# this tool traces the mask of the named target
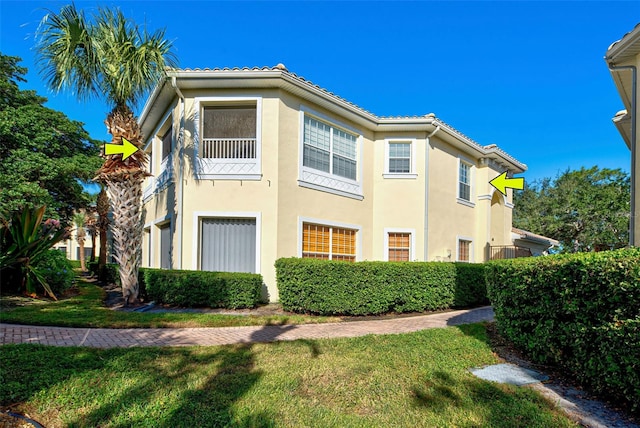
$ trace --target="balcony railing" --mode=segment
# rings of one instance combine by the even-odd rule
[[[219,138],[204,138],[202,144],[201,157],[204,159],[255,159],[257,155],[256,145],[257,147],[256,138],[229,138],[225,139]]]
[[[490,246],[490,260],[509,259],[525,257],[531,257],[532,254],[529,248],[514,246]]]

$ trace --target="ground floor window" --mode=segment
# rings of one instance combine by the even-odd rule
[[[411,249],[411,233],[388,232],[388,261],[411,261],[410,247]]]
[[[332,260],[339,260],[355,262],[356,258],[356,230],[345,228],[322,225],[310,223],[303,223],[302,244],[302,257]]]
[[[458,261],[463,262],[471,262],[471,251],[472,241],[463,239],[458,239]]]
[[[202,218],[201,223],[200,253],[201,261],[200,265],[202,270],[222,272],[237,272],[256,273],[256,218]]]

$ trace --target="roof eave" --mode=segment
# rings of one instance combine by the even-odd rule
[[[612,120],[618,131],[622,137],[629,149],[631,150],[631,119],[629,114],[625,111],[619,112]]]
[[[437,118],[431,113],[425,116],[390,118],[379,117],[325,90],[318,86],[283,69],[271,68],[262,69],[206,70],[172,70],[168,72],[168,78],[159,82],[146,103],[140,116],[139,122],[143,128],[143,133],[146,137],[148,133],[176,96],[168,80],[175,77],[177,86],[182,89],[231,87],[238,88],[241,81],[241,87],[250,88],[275,88],[284,90],[312,103],[333,111],[338,110],[343,117],[373,132],[394,131],[421,131],[430,133],[438,127],[448,136],[447,140],[457,145],[466,151],[470,151],[480,157],[488,157],[497,159],[515,173],[523,173],[528,167],[495,146],[483,146]]]
[[[621,62],[625,61],[636,56],[640,53],[640,28],[640,24],[637,24],[633,30],[623,36],[623,38],[611,44],[608,49],[605,55],[605,59],[609,65],[617,65]]]

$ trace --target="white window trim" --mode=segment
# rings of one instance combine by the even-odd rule
[[[362,181],[363,169],[363,156],[362,152],[363,140],[362,132],[356,129],[305,106],[301,106],[299,114],[299,175],[298,182],[299,186],[355,199],[359,200],[363,199]],[[356,136],[356,180],[354,180],[304,166],[304,121],[305,115],[321,121],[332,127],[348,132]],[[322,184],[313,182],[303,178],[307,173],[322,179],[327,179],[336,183],[333,185],[326,185],[327,180],[322,180]]]
[[[416,139],[406,138],[385,138],[385,161],[383,178],[388,179],[416,179],[418,176],[416,166]],[[389,172],[390,150],[390,145],[394,143],[409,143],[411,148],[410,171],[409,173],[393,173]]]
[[[193,214],[193,223],[192,266],[193,270],[201,270],[200,263],[200,253],[201,235],[200,220],[208,218],[232,218],[255,219],[256,223],[256,258],[255,273],[261,274],[261,242],[262,216],[261,212],[237,212],[215,211],[195,211]]]
[[[456,261],[458,262],[469,263],[474,263],[475,258],[474,255],[474,239],[468,236],[462,236],[458,235],[456,239]],[[460,260],[460,256],[459,252],[460,248],[460,241],[469,241],[470,243],[469,254],[469,261],[464,261]]]
[[[298,229],[297,252],[297,257],[302,258],[303,248],[302,244],[303,238],[303,223],[310,223],[324,226],[348,229],[356,230],[356,254],[355,261],[362,261],[362,226],[353,224],[332,221],[308,217],[298,216]]]
[[[194,133],[193,137],[194,145],[194,157],[195,175],[197,179],[204,180],[254,180],[258,181],[262,179],[262,96],[257,96],[234,97],[198,97],[194,98]],[[204,106],[214,105],[218,104],[223,107],[226,103],[244,103],[242,102],[256,103],[256,160],[243,159],[225,160],[217,160],[216,163],[223,164],[252,164],[257,162],[257,172],[248,174],[237,174],[233,173],[225,174],[214,174],[203,172],[201,161],[199,156],[200,150],[200,143],[202,131],[202,112]]]
[[[475,174],[476,170],[475,163],[469,159],[462,156],[457,157],[456,177],[455,181],[456,189],[456,199],[459,204],[474,208],[476,204],[473,202],[475,190]],[[460,168],[461,162],[469,166],[470,196],[470,200],[467,200],[460,197]]]
[[[410,234],[410,245],[409,260],[412,261],[417,260],[415,253],[415,236],[416,232],[415,229],[405,228],[384,228],[384,248],[383,261],[389,261],[389,233],[406,233]]]

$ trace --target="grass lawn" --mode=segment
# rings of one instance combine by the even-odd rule
[[[0,322],[35,325],[43,325],[75,327],[116,328],[198,327],[219,327],[276,324],[294,324],[332,322],[340,321],[339,317],[329,317],[298,315],[241,316],[198,313],[144,313],[115,311],[103,306],[104,292],[101,287],[78,279],[78,295],[56,301],[7,296],[0,296]]]
[[[348,339],[314,340],[197,348],[147,348],[115,349],[59,348],[36,345],[5,345],[0,348],[0,406],[16,404],[15,409],[26,413],[48,427],[216,427],[220,426],[263,427],[565,427],[577,426],[530,389],[492,383],[478,379],[468,372],[468,368],[497,362],[488,345],[484,324],[475,324],[453,328],[436,329],[401,335],[369,336]]]

